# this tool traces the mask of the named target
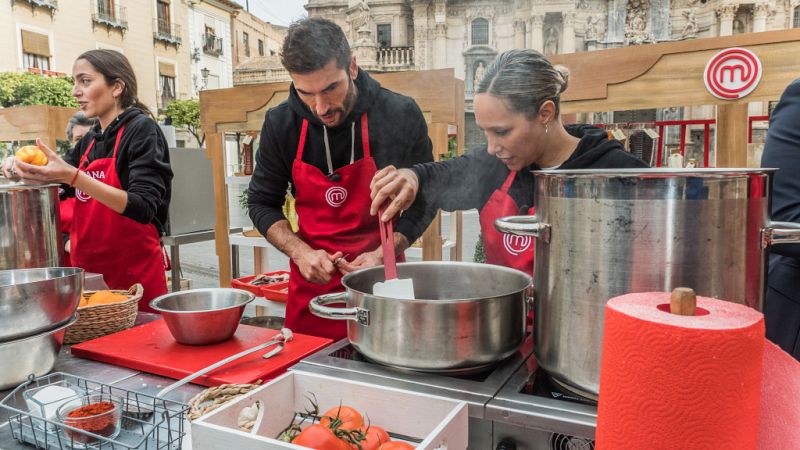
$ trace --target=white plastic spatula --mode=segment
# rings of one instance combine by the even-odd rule
[[[373,285],[373,295],[384,297],[400,299],[415,299],[414,288],[412,279],[398,279],[397,273],[392,221],[384,222],[379,219],[379,223],[381,241],[385,274],[385,282],[378,282]],[[384,214],[385,207],[381,207],[378,214],[379,218]]]

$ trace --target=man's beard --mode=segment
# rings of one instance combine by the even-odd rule
[[[357,98],[357,90],[354,81],[348,77],[349,82],[348,89],[341,108],[332,109],[328,114],[332,115],[341,114],[339,121],[331,126],[337,126],[341,125],[352,110]],[[315,110],[313,113],[317,119],[324,124],[325,123],[319,115],[318,116]]]

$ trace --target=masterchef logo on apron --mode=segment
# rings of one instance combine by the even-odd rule
[[[512,255],[517,256],[529,249],[532,241],[532,238],[529,236],[518,236],[506,233],[503,233],[503,244],[506,250]]]
[[[328,204],[333,207],[340,207],[346,201],[348,194],[347,190],[342,187],[335,186],[328,189],[325,194],[325,198]]]
[[[86,171],[85,173],[94,179],[103,180],[106,178],[104,171]],[[88,201],[91,197],[79,189],[75,188],[75,195],[78,200],[82,202]]]

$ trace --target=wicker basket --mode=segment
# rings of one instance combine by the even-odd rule
[[[112,292],[128,296],[127,300],[115,303],[83,307],[79,309],[79,320],[67,329],[64,341],[65,344],[75,344],[124,330],[133,327],[138,311],[138,302],[143,296],[143,285],[136,284],[126,291],[122,290],[112,290]],[[98,291],[84,291],[82,296],[89,296]]]

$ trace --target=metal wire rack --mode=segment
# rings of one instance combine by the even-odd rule
[[[37,378],[31,377],[28,381],[11,392],[0,403],[0,408],[8,412],[8,420],[13,438],[43,449],[100,449],[173,450],[180,449],[186,432],[184,418],[189,409],[188,405],[128,390],[69,374],[57,372]],[[94,394],[105,394],[117,397],[123,400],[121,425],[119,434],[112,439],[62,424],[56,417],[47,418],[46,405],[32,399],[32,391],[46,386],[59,386],[71,389],[79,396]],[[87,444],[80,441],[92,441]]]

